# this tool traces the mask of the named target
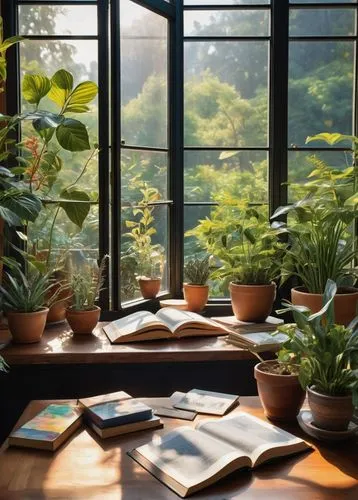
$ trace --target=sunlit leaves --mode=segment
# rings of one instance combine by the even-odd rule
[[[33,104],[38,105],[41,99],[47,95],[51,87],[51,83],[49,79],[45,75],[37,74],[25,74],[22,85],[22,92],[23,96],[29,103]]]

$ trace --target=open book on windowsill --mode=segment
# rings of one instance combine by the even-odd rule
[[[151,442],[127,453],[158,479],[182,497],[188,496],[214,483],[237,469],[256,467],[270,460],[307,450],[311,447],[301,439],[283,430],[244,412],[214,420],[203,420],[195,428],[187,427],[182,427],[163,436],[156,436]]]
[[[167,307],[159,310],[156,314],[146,311],[140,311],[114,321],[103,327],[104,330],[111,343],[118,343],[133,342],[149,340],[187,337],[194,336],[210,336],[227,335],[229,331],[224,325],[221,325],[210,319],[193,312],[178,310],[174,308]]]

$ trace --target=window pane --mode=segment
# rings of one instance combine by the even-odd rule
[[[85,5],[81,6],[48,5],[42,6],[19,5],[19,33],[25,35],[97,35],[97,7]]]
[[[339,132],[345,134],[352,134],[352,113],[354,44],[350,42],[322,41],[312,42],[290,42],[289,81],[288,144],[302,146],[305,142],[306,137],[322,132]],[[316,144],[322,147],[322,142]],[[315,146],[312,142],[309,146]]]
[[[121,303],[141,297],[136,277],[143,275],[150,275],[162,278],[161,289],[163,291],[167,290],[169,285],[168,276],[168,207],[164,205],[151,207],[124,208],[121,215],[122,220],[121,237]],[[141,222],[146,215],[145,210],[149,210],[150,216],[153,220],[148,224]],[[142,245],[143,239],[146,235],[150,240],[150,246],[146,245],[144,251]],[[139,230],[139,237],[135,236],[137,227]]]
[[[236,5],[240,4],[241,5],[257,5],[270,4],[270,0],[184,0],[184,5]]]
[[[128,0],[121,0],[121,75],[122,139],[126,144],[142,146],[167,147],[168,124],[167,113],[167,95],[168,91],[167,72],[167,52],[168,48],[167,37],[167,29],[168,23],[166,19]]]
[[[301,10],[295,9],[290,11],[290,36],[331,36],[354,35],[356,31],[355,24],[355,10],[351,9],[307,9]]]
[[[206,202],[214,201],[216,195],[226,193],[231,196],[257,203],[264,203],[268,201],[268,187],[267,183],[268,163],[267,153],[263,151],[254,152],[250,151],[186,151],[184,158],[185,165],[184,176],[185,193],[184,193],[185,201]]]
[[[314,3],[318,4],[333,3],[357,3],[357,0],[314,0],[316,1],[308,0],[290,0],[290,3],[293,4],[301,4]]]
[[[268,96],[268,42],[252,41],[254,42],[186,42],[185,47],[185,101],[184,105],[185,117],[185,125],[184,136],[186,146],[207,146],[232,147],[249,146],[256,147],[267,146]]]
[[[163,200],[167,199],[167,168],[168,156],[167,152],[135,151],[122,149],[121,154],[121,177],[122,175],[121,186],[122,192],[121,199],[122,205],[126,205],[140,202],[144,196],[141,190],[145,186],[155,189],[157,193],[157,198]]]
[[[184,12],[184,35],[189,36],[269,36],[269,11],[233,10],[216,11],[208,10],[196,10],[194,11],[188,11]]]
[[[348,151],[288,151],[288,178],[289,182],[298,183],[304,183],[308,181],[307,177],[318,165],[322,160],[326,165],[337,169],[342,170],[352,165],[352,153]],[[288,192],[289,202],[293,202],[300,198],[300,194],[289,187]]]

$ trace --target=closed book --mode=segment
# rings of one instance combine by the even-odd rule
[[[81,411],[73,405],[67,404],[50,404],[32,419],[27,422],[22,426],[11,434],[8,441],[10,446],[19,446],[47,450],[54,451],[62,444],[80,427],[82,418]]]
[[[148,420],[126,424],[112,427],[104,428],[103,429],[97,426],[93,421],[89,420],[86,422],[89,426],[96,434],[102,438],[108,438],[139,431],[158,428],[162,428],[163,424],[159,417],[154,416]]]
[[[111,401],[89,407],[85,411],[86,418],[91,420],[101,429],[116,426],[123,425],[140,421],[148,420],[153,417],[153,412],[151,408],[138,400],[132,399],[126,399],[128,400]]]

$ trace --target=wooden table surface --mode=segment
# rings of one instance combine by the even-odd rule
[[[230,360],[253,359],[252,354],[235,346],[227,344],[222,337],[209,337],[185,338],[178,340],[168,340],[152,341],[113,345],[109,341],[102,328],[105,324],[100,322],[92,335],[74,336],[68,324],[64,324],[46,329],[40,342],[33,344],[12,344],[10,335],[7,330],[0,331],[0,353],[10,365],[33,364],[65,364],[118,363],[149,363],[168,362],[223,361]]]
[[[26,449],[4,447],[0,456],[0,500],[44,499],[121,500],[176,500],[178,496],[158,481],[128,456],[126,452],[149,441],[154,434],[163,434],[179,426],[188,425],[194,426],[201,417],[197,417],[193,423],[162,417],[165,429],[154,431],[144,431],[102,441],[86,427],[80,430],[55,453]],[[332,499],[358,500],[358,443],[356,439],[339,445],[313,443],[308,436],[304,435],[296,424],[283,428],[302,437],[315,446],[314,450],[263,465],[254,471],[238,471],[193,496],[198,499],[217,500],[239,499],[244,500],[320,500]],[[264,419],[258,397],[242,397],[240,406],[233,411],[246,411]],[[17,426],[31,418],[51,401],[33,401],[26,409]],[[144,400],[150,404],[150,399]]]

